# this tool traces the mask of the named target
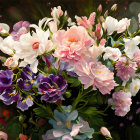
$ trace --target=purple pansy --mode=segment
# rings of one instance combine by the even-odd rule
[[[30,23],[27,21],[20,21],[16,23],[13,27],[13,32],[12,30],[11,35],[15,41],[18,41],[21,35],[26,34],[28,29],[29,29],[29,27]]]
[[[45,94],[41,97],[41,101],[42,100],[50,102],[55,102],[59,100],[60,98],[61,100],[61,96],[63,92],[64,93],[67,87],[67,83],[64,78],[63,76],[59,75],[60,76],[55,76],[51,74],[49,77],[41,76],[40,77],[38,81],[39,81],[39,84],[38,89],[41,93]]]
[[[14,103],[15,102],[17,102],[17,108],[18,108],[23,111],[27,110],[29,107],[33,105],[33,99],[31,95],[26,96],[28,95],[25,94],[23,93],[20,95],[14,88],[11,88],[4,90],[2,94],[1,93],[0,98],[6,105],[10,105]]]
[[[23,68],[23,72],[21,72],[20,76],[21,76],[20,80],[19,78],[17,82],[19,87],[22,89],[27,90],[25,91],[29,91],[32,87],[35,75],[33,74],[29,67],[30,66],[25,66],[27,67]]]
[[[9,70],[5,70],[4,72],[4,70],[0,70],[0,93],[4,92],[2,91],[9,88],[10,88],[12,83],[13,76],[13,72]]]

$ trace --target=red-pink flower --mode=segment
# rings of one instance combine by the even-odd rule
[[[132,103],[131,100],[131,93],[130,92],[126,92],[120,91],[118,92],[114,92],[113,95],[113,102],[115,105],[115,115],[120,116],[124,116],[130,111],[130,107]]]
[[[96,13],[94,12],[90,14],[89,18],[88,20],[86,16],[80,17],[76,16],[75,19],[76,17],[77,23],[80,27],[81,26],[85,27],[87,29],[92,29],[92,27],[95,23],[95,21]]]
[[[85,28],[81,26],[74,26],[72,27],[66,31],[64,30],[60,30],[55,33],[52,38],[53,38],[53,41],[56,46],[56,50],[55,51],[54,56],[57,57],[62,60],[67,61],[71,63],[73,63],[77,62],[83,57],[83,53],[85,52],[87,47],[91,46],[92,42],[92,39],[88,34]]]
[[[136,73],[137,66],[136,62],[133,62],[129,59],[124,56],[122,58],[121,56],[119,60],[116,64],[117,74],[122,80],[124,80],[128,81],[131,76],[133,78],[135,75],[135,71]]]
[[[114,73],[109,70],[105,65],[101,64],[101,62],[99,62],[88,57],[84,57],[84,58],[81,62],[76,65],[75,73],[80,77],[78,78],[84,86],[85,89],[91,86],[93,86],[93,90],[94,89],[98,88],[101,93],[104,94],[110,94],[110,92],[116,85],[117,87],[117,85],[114,80]]]

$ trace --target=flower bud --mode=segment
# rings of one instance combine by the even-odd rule
[[[110,133],[108,129],[105,127],[101,127],[101,129],[100,130],[103,135],[108,137],[111,138],[112,138]]]
[[[109,13],[108,14],[108,10],[104,13],[104,17],[107,17]]]
[[[97,9],[97,11],[102,12],[102,5],[100,4]]]
[[[111,8],[112,11],[116,11],[117,9],[117,4],[114,4]]]

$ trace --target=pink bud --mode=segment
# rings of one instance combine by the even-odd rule
[[[98,11],[102,12],[102,5],[100,4],[97,9]]]
[[[18,61],[12,57],[9,57],[4,64],[6,66],[10,68],[13,68],[17,66],[18,65]]]
[[[111,8],[112,11],[116,11],[117,9],[117,4],[114,4]]]
[[[108,9],[104,14],[105,17],[107,17],[109,13],[108,14]]]
[[[108,137],[111,138],[112,138],[110,133],[108,129],[105,127],[101,127],[101,129],[100,130],[103,135]]]

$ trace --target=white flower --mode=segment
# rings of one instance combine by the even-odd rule
[[[138,16],[139,28],[140,26],[140,14],[139,12]]]
[[[3,34],[9,33],[10,28],[7,24],[3,23],[0,23],[0,33]]]
[[[132,96],[136,96],[136,95],[138,92],[140,88],[140,79],[132,79],[132,81],[130,85],[129,84],[129,89],[131,92]]]
[[[110,35],[115,31],[117,31],[118,27],[118,20],[110,16],[108,16],[103,24],[104,29],[106,29],[108,34],[109,35]]]
[[[0,38],[0,50],[4,53],[9,55],[13,55],[14,54],[13,50],[14,52],[14,47],[17,43],[17,42],[13,40],[12,36],[9,36],[7,37],[3,40],[4,39]]]
[[[117,33],[121,33],[127,29],[130,25],[130,19],[126,18],[124,18],[118,22],[118,24]]]
[[[110,16],[108,16],[103,24],[103,28],[107,30],[108,35],[110,35],[115,31],[117,31],[117,33],[121,33],[126,30],[129,26],[130,24],[130,20],[126,18],[123,18],[123,19],[119,21],[116,19]]]
[[[137,50],[140,48],[137,46],[140,42],[140,36],[137,36],[131,39],[123,39],[125,43],[125,47],[124,51],[129,58],[132,59],[133,59],[133,56],[136,50]]]
[[[104,59],[104,60],[109,58],[110,59],[114,61],[118,60],[121,56],[122,55],[119,49],[117,48],[106,47],[105,49],[105,53],[103,57]]]
[[[31,64],[30,65],[31,70],[35,73],[37,72],[37,67],[38,63],[37,56],[43,54],[45,52],[47,52],[53,49],[52,47],[52,43],[48,38],[50,34],[49,30],[48,30],[45,32],[41,30],[37,29],[39,30],[36,30],[36,33],[33,33],[32,36],[29,34],[31,33],[29,33],[22,35],[19,41],[19,43],[15,48],[16,52],[15,56],[19,58],[19,59],[23,59],[25,60],[21,62],[20,67],[26,66],[27,64]]]

